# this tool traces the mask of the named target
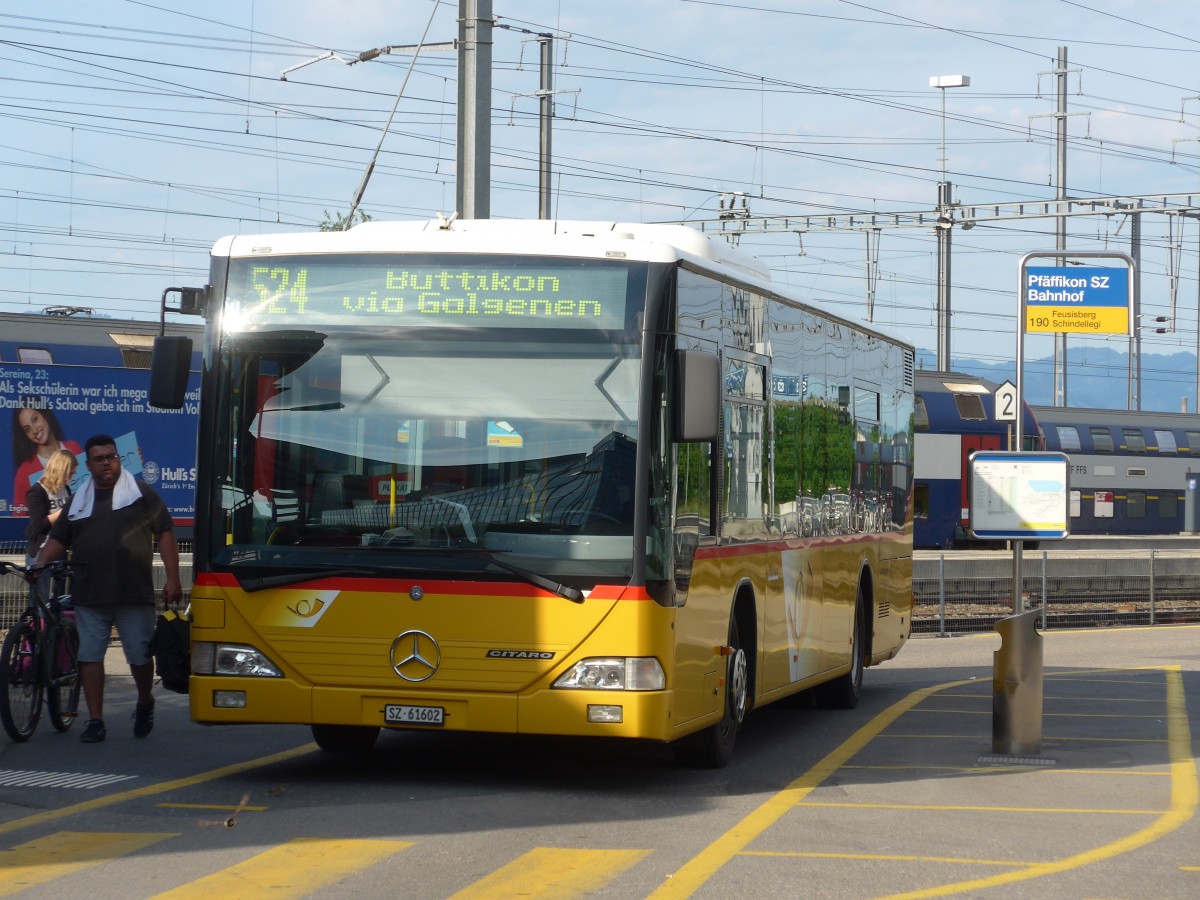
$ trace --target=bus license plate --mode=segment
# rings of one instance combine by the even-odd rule
[[[439,726],[444,725],[444,708],[438,707],[399,705],[390,704],[385,706],[385,722],[391,724]]]

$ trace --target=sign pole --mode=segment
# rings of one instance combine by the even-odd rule
[[[1060,249],[1053,252],[1030,252],[1021,257],[1019,272],[1019,300],[1020,318],[1016,332],[1015,378],[1017,411],[1015,432],[1018,453],[1023,447],[1024,405],[1023,367],[1025,333],[1131,334],[1134,323],[1130,286],[1136,271],[1134,260],[1128,254],[1105,251],[1076,251],[1068,253]],[[1055,259],[1061,263],[1081,259],[1105,259],[1123,262],[1125,267],[1030,267],[1032,259]],[[1014,613],[1022,612],[1022,540],[1013,541],[1013,577]],[[1066,358],[1063,362],[1065,382]]]

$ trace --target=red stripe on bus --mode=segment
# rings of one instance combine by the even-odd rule
[[[292,590],[348,590],[393,593],[406,591],[410,586],[420,585],[426,593],[520,597],[541,596],[551,597],[556,595],[521,583],[410,579],[401,582],[393,579],[339,577],[329,578],[315,577],[310,581],[285,587]],[[651,599],[644,586],[612,585],[597,585],[588,595],[589,599],[612,601],[645,601]],[[196,586],[240,589],[240,584],[232,573],[198,573],[193,581]]]

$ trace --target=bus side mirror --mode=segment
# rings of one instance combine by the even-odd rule
[[[675,401],[674,438],[677,443],[714,441],[718,434],[720,399],[720,377],[719,360],[716,354],[699,350],[675,350]]]
[[[192,340],[184,336],[159,336],[154,339],[151,363],[151,380],[149,398],[149,405],[164,409],[182,409],[186,392],[192,352]]]
[[[161,302],[162,310],[188,315],[204,315],[207,307],[211,286],[207,285],[201,288],[189,287],[174,287],[164,290]],[[167,305],[167,300],[170,295],[177,295],[179,299],[178,306],[172,307]]]

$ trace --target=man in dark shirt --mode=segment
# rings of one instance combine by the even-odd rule
[[[156,618],[153,578],[153,541],[157,541],[166,572],[164,602],[174,606],[182,600],[178,549],[172,519],[158,493],[123,470],[113,437],[98,434],[87,441],[85,455],[91,479],[76,494],[66,515],[59,516],[39,557],[40,564],[64,557],[69,548],[77,571],[71,587],[80,639],[80,676],[89,716],[80,740],[91,743],[103,741],[107,731],[103,720],[104,662],[112,629],[115,624],[138,693],[134,715],[134,736],[145,737],[153,729],[153,662],[149,649]]]

